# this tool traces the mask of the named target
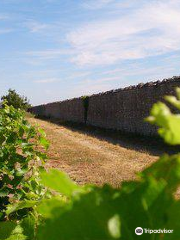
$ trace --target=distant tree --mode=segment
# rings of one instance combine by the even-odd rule
[[[22,96],[15,92],[17,91],[10,89],[8,90],[8,94],[1,97],[2,102],[3,101],[7,101],[5,102],[10,106],[12,106],[17,109],[27,110],[31,105],[30,105],[28,100],[27,97]],[[2,104],[3,106],[3,103]]]

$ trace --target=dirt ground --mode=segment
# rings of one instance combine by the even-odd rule
[[[114,186],[120,186],[121,181],[135,178],[135,173],[141,170],[156,160],[158,156],[155,156],[146,151],[139,150],[124,146],[121,142],[115,143],[89,135],[88,133],[84,133],[64,126],[55,124],[42,120],[31,118],[28,120],[33,124],[37,124],[45,130],[48,139],[50,143],[50,148],[48,151],[48,157],[49,159],[47,165],[50,167],[57,168],[64,171],[75,181],[80,184],[89,183],[94,183],[100,185],[104,183],[108,183]]]

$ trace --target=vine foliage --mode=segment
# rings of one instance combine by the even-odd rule
[[[37,129],[29,124],[25,118],[25,114],[23,111],[15,109],[15,108],[4,103],[4,107],[0,111],[0,208],[1,210],[0,219],[6,219],[7,217],[4,210],[6,209],[7,204],[16,204],[22,200],[25,201],[29,201],[29,207],[31,207],[33,201],[39,199],[42,193],[43,188],[39,181],[39,172],[40,166],[42,169],[46,159],[46,155],[42,151],[38,150],[38,146],[47,150],[48,146],[48,142],[45,138],[45,134],[43,130]],[[25,208],[23,211],[16,212],[13,217],[19,219],[28,213]]]

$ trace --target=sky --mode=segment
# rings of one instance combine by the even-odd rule
[[[31,103],[35,105],[77,97],[138,84],[144,82],[159,80],[170,77],[180,75],[180,0],[59,0],[0,0],[0,95],[5,94],[9,88],[15,89],[22,95],[27,96]]]

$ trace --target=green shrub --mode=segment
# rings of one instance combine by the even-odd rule
[[[9,89],[7,95],[1,97],[1,99],[4,103],[5,101],[7,105],[12,106],[17,109],[27,110],[27,109],[31,107],[27,98],[23,96],[21,96],[17,93],[16,92],[15,90]]]
[[[89,105],[89,97],[87,96],[83,96],[82,98],[84,109],[84,122],[86,125],[87,120]]]

